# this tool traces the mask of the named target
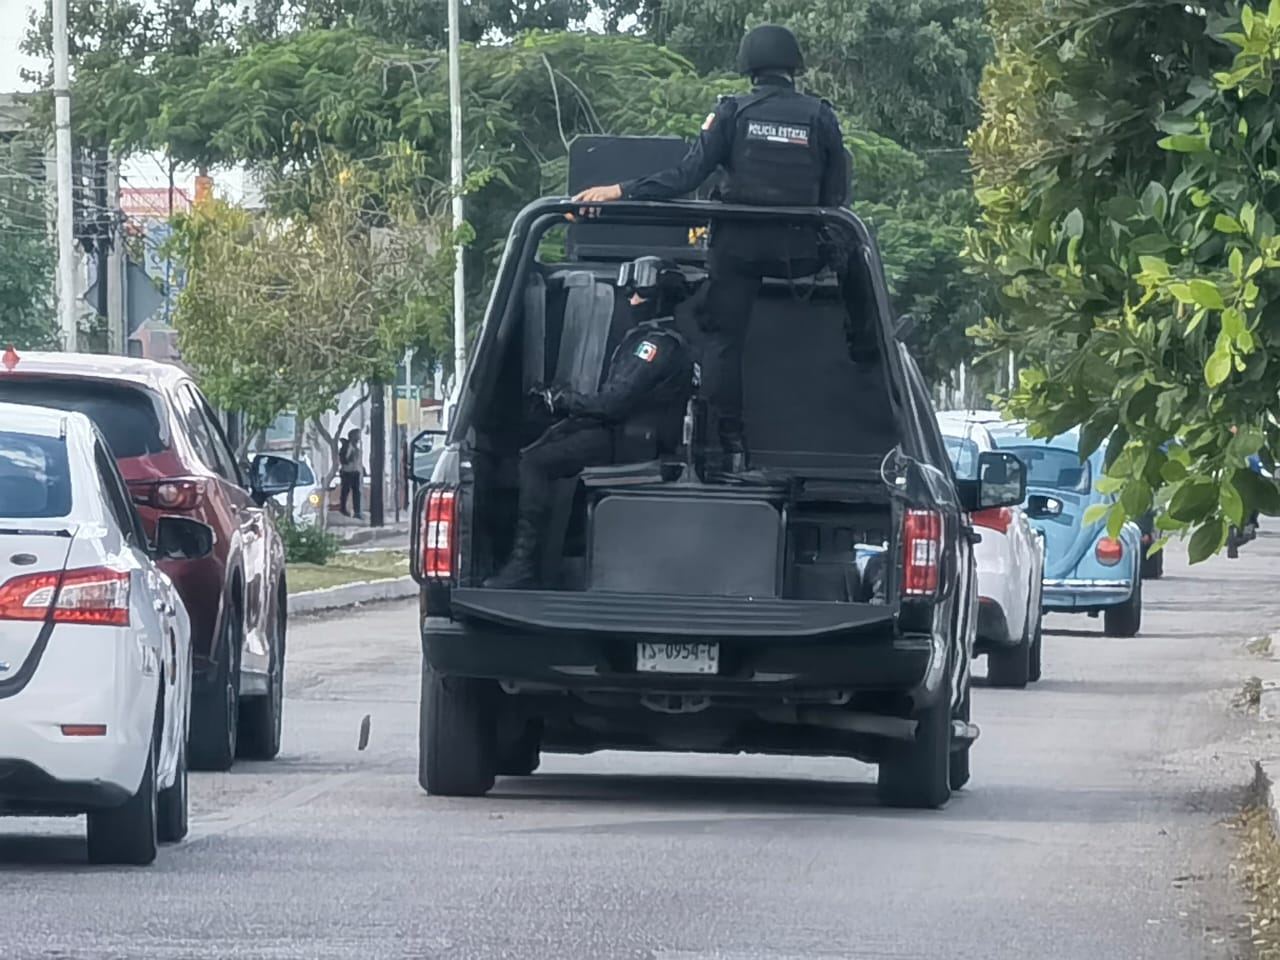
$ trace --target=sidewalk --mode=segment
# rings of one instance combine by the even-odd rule
[[[380,527],[370,527],[367,514],[362,521],[343,515],[335,510],[328,513],[328,530],[344,542],[345,547],[369,547],[373,546],[387,548],[408,547],[410,523],[404,510],[398,523],[394,519],[394,511],[387,511],[384,525]]]

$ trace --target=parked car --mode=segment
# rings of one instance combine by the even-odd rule
[[[322,482],[314,472],[308,459],[303,458],[297,461],[298,465],[297,485],[292,491],[294,523],[299,526],[318,523],[324,496],[321,491]],[[329,509],[336,509],[336,496],[341,482],[336,475],[329,484]],[[287,510],[291,493],[287,490],[274,496],[273,500],[281,510]]]
[[[104,438],[84,414],[0,402],[0,814],[65,816],[87,813],[88,856],[93,863],[152,863],[158,842],[181,841],[188,829],[186,742],[191,702],[190,620],[185,605],[161,563],[198,561],[213,549],[213,531],[205,524],[181,517],[161,516],[149,541]]]
[[[954,480],[924,380],[898,335],[873,234],[849,210],[769,209],[705,203],[614,203],[596,229],[604,256],[580,249],[567,263],[538,262],[539,237],[574,208],[567,200],[542,200],[517,214],[442,454],[414,497],[413,573],[421,585],[423,656],[418,782],[433,795],[470,796],[489,792],[497,775],[529,775],[542,751],[657,750],[854,757],[878,765],[878,794],[887,805],[936,809],[968,781],[976,727],[970,723],[970,672],[978,600],[968,513],[1020,503],[1024,492],[1023,465],[1000,451],[981,454],[977,480]],[[729,216],[820,221],[840,250],[853,251],[845,275],[807,283],[803,298],[772,282],[760,293],[744,360],[748,441],[761,477],[729,485],[703,476],[696,447],[654,460],[586,470],[558,486],[539,567],[540,590],[493,589],[482,584],[504,561],[513,539],[518,452],[540,429],[526,402],[526,383],[556,380],[594,390],[604,372],[611,316],[625,316],[626,293],[616,287],[617,260],[652,253],[652,241],[627,239],[636,220],[678,238],[709,219]],[[691,286],[706,280],[698,250],[672,250]],[[678,315],[684,330],[695,338],[694,299]],[[685,436],[708,435],[693,421]]]
[[[982,537],[975,547],[979,593],[979,612],[975,653],[987,655],[988,679],[993,686],[1021,688],[1042,676],[1042,585],[1044,573],[1044,537],[1033,528],[1020,506],[1007,506],[973,513],[970,518]],[[970,417],[969,412],[945,412],[937,416],[957,479],[976,480],[981,453],[997,450],[988,428]]]
[[[1116,539],[1109,537],[1103,520],[1085,523],[1084,515],[1092,505],[1113,503],[1113,496],[1097,491],[1096,482],[1103,474],[1105,444],[1082,462],[1079,455],[1079,433],[1074,430],[1047,440],[1030,438],[1020,423],[991,431],[999,447],[1018,456],[1026,463],[1028,496],[1024,507],[1034,526],[1044,534],[1046,546],[1044,593],[1045,612],[1080,613],[1103,618],[1105,635],[1115,637],[1134,637],[1140,632],[1142,613],[1142,537],[1138,525],[1128,520]]]
[[[235,458],[217,417],[197,386],[179,366],[125,357],[32,352],[0,366],[0,401],[20,402],[85,413],[94,421],[110,445],[148,535],[154,536],[161,515],[181,515],[206,523],[214,530],[215,548],[206,556],[161,558],[160,565],[175,583],[187,606],[192,625],[194,691],[188,756],[194,769],[226,770],[237,755],[257,759],[275,758],[280,746],[287,616],[284,546],[264,503],[296,482],[297,466],[293,460],[260,453],[246,474]]]

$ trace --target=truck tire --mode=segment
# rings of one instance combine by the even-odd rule
[[[439,796],[482,796],[494,786],[496,771],[495,728],[492,704],[493,687],[485,681],[461,677],[444,677],[425,665],[423,669],[420,707],[419,784],[427,793]]]
[[[938,701],[919,714],[915,742],[902,748],[902,752],[879,763],[877,788],[881,802],[889,807],[924,809],[935,809],[944,806],[950,797],[952,718],[951,700],[944,694],[940,695]]]
[[[949,786],[952,791],[960,790],[967,784],[970,778],[970,755],[972,742],[968,742],[959,748],[952,750],[949,763]],[[971,702],[970,689],[966,687],[963,699],[955,717],[968,723],[971,718]]]
[[[540,764],[541,739],[538,721],[530,721],[523,729],[518,737],[503,748],[496,772],[501,776],[530,776],[536,771]]]
[[[1140,577],[1135,582],[1133,592],[1129,600],[1122,604],[1106,608],[1103,613],[1104,627],[1104,636],[1119,638],[1134,638],[1140,633],[1142,614],[1142,581]]]
[[[1029,637],[1024,636],[1015,647],[993,647],[988,654],[988,680],[991,687],[1020,689],[1025,688],[1030,679],[1031,667],[1031,642]]]

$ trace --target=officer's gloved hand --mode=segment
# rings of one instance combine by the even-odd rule
[[[556,414],[554,399],[558,392],[552,388],[546,387],[540,387],[532,394],[540,408],[551,414]]]

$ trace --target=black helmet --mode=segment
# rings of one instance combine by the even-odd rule
[[[646,256],[621,264],[616,285],[648,301],[656,301],[671,310],[686,297],[688,290],[687,281],[679,266],[673,261],[655,256]]]
[[[803,56],[796,37],[788,28],[773,24],[763,24],[752,29],[742,39],[738,55],[738,72],[749,76],[763,71],[778,70],[796,74],[804,71]]]

